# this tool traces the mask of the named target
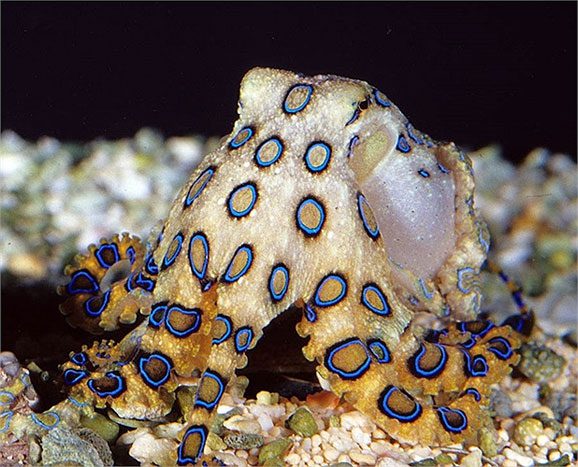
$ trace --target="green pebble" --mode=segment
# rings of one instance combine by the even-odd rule
[[[479,446],[485,456],[489,458],[493,458],[497,455],[498,451],[495,439],[493,432],[486,428],[482,428],[478,435]]]
[[[228,447],[235,449],[249,449],[261,447],[264,443],[264,439],[262,435],[258,434],[247,433],[233,432],[229,432],[224,435],[223,440]]]
[[[517,367],[520,372],[533,381],[539,383],[543,383],[551,380],[560,375],[566,363],[566,360],[547,347],[534,343],[527,343],[522,346],[520,350],[521,360]]]
[[[537,412],[532,415],[532,417],[538,420],[542,423],[545,428],[550,428],[554,431],[556,436],[562,431],[562,424],[556,420],[547,416],[544,412]]]
[[[433,467],[438,465],[435,459],[431,458],[427,458],[420,461],[413,462],[409,464],[410,466],[415,467]]]
[[[518,422],[513,431],[513,438],[516,443],[521,446],[532,446],[537,438],[543,431],[544,427],[541,421],[532,417],[527,417]]]
[[[278,439],[262,447],[259,453],[259,464],[265,464],[266,461],[271,460],[277,459],[281,460],[284,454],[292,444],[292,441],[288,439]]]
[[[554,461],[549,461],[547,465],[550,466],[563,466],[570,465],[570,461],[569,457],[566,453],[565,455],[559,458],[558,460]]]
[[[272,458],[274,459],[269,459],[265,461],[265,462],[261,464],[265,467],[285,467],[285,462],[282,460],[278,458]]]
[[[227,447],[226,443],[216,434],[213,432],[209,432],[207,439],[207,446],[213,450],[214,451],[220,451],[226,449]]]
[[[310,411],[303,407],[299,408],[287,419],[286,424],[287,428],[291,429],[295,433],[304,437],[310,437],[318,432],[318,427],[316,422],[313,416]]]
[[[95,413],[91,416],[81,416],[80,422],[82,426],[91,430],[109,443],[113,443],[119,435],[119,425],[99,413]]]
[[[453,461],[452,457],[445,453],[442,453],[435,458],[436,463],[442,465],[444,464],[448,464],[453,465],[454,463],[454,459]]]
[[[341,422],[340,417],[336,415],[332,415],[329,419],[329,426],[331,427],[340,428],[341,424]]]

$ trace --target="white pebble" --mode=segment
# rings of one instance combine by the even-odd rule
[[[371,441],[371,437],[369,433],[365,433],[358,427],[353,427],[352,431],[351,432],[353,440],[357,443],[362,446],[368,446]]]
[[[375,429],[375,425],[364,415],[360,412],[356,411],[351,411],[353,412],[344,413],[340,416],[341,426],[343,428],[346,430],[350,430],[354,427],[364,427],[371,428],[371,430]]]
[[[331,446],[327,446],[325,450],[323,452],[324,457],[330,462],[336,461],[340,454],[341,453]]]
[[[466,456],[462,459],[461,460],[460,465],[463,467],[481,467],[482,465],[482,453],[479,449],[472,452]]]
[[[570,454],[572,451],[571,445],[566,442],[565,442],[559,445],[559,449],[562,453],[566,453]]]
[[[511,449],[507,448],[503,452],[507,458],[516,462],[523,467],[530,467],[534,465],[534,463],[532,459],[528,457],[518,453]]]
[[[542,434],[538,436],[536,440],[536,444],[540,447],[546,446],[546,444],[550,441],[548,437],[546,435]]]
[[[249,433],[254,434],[260,433],[262,429],[260,424],[256,420],[248,419],[240,415],[236,415],[224,421],[223,426],[228,429],[245,433]]]
[[[548,454],[548,460],[552,462],[559,460],[561,456],[561,453],[555,449]]]
[[[518,466],[517,462],[514,461],[509,459],[505,459],[503,463],[502,462],[502,467],[518,467]]]
[[[391,448],[390,447],[387,443],[383,442],[375,442],[375,441],[370,444],[370,448],[372,452],[373,452],[379,456],[383,456],[391,452]]]
[[[351,462],[351,458],[346,454],[342,454],[338,457],[337,461],[340,463],[349,463]]]
[[[371,465],[375,465],[375,460],[377,459],[373,455],[360,452],[361,451],[351,451],[349,454],[352,461],[353,461],[359,464]]]
[[[287,455],[284,460],[287,464],[294,465],[298,465],[301,461],[301,457],[296,453],[292,453],[288,455]]]
[[[316,455],[314,455],[312,459],[316,464],[320,465],[324,464],[324,460],[322,456],[318,454]]]

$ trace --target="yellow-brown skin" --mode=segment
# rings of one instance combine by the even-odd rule
[[[178,194],[163,229],[161,239],[150,251],[160,270],[156,276],[143,268],[143,250],[133,237],[114,238],[124,259],[129,244],[139,251],[131,269],[156,282],[153,292],[138,288],[122,293],[126,280],[113,284],[111,299],[100,315],[88,318],[81,306],[88,296],[102,296],[102,290],[72,294],[62,308],[73,324],[94,331],[114,328],[118,322],[134,322],[138,311],[146,315],[161,306],[156,325],[144,322],[117,346],[106,346],[107,359],[97,357],[102,345],[83,350],[97,369],[70,384],[72,397],[100,406],[110,406],[123,417],[155,419],[171,411],[174,389],[197,374],[204,374],[197,398],[203,402],[184,416],[189,424],[178,454],[180,464],[198,458],[202,437],[221,394],[215,375],[226,385],[246,362],[245,350],[253,348],[271,320],[295,303],[307,304],[297,333],[310,339],[303,351],[306,357],[319,363],[318,372],[336,394],[341,395],[379,424],[391,436],[403,442],[436,444],[475,441],[479,427],[492,425],[487,411],[490,385],[505,376],[517,357],[498,358],[490,342],[503,337],[514,350],[521,342],[509,326],[495,327],[468,349],[460,345],[471,335],[454,328],[436,344],[424,343],[410,325],[416,311],[429,311],[443,317],[450,310],[453,318],[476,318],[480,297],[475,280],[485,256],[488,235],[473,208],[473,180],[469,160],[451,143],[437,143],[413,129],[422,143],[418,145],[406,137],[407,119],[386,97],[364,82],[331,76],[305,77],[290,72],[259,68],[249,71],[241,83],[238,121],[219,149],[207,155]],[[454,186],[455,246],[432,277],[421,278],[388,258],[388,238],[374,232],[377,223],[368,203],[363,203],[363,218],[359,206],[360,186],[378,166],[383,152],[391,156],[442,163]],[[167,327],[166,314],[172,305],[199,311],[200,323],[188,337],[177,337]],[[100,282],[104,276],[93,246],[88,255],[78,257],[68,275],[85,268]],[[139,363],[149,364],[152,377],[162,381],[162,360],[145,360],[155,353],[170,359],[165,380],[157,388],[145,383]],[[107,373],[113,371],[123,379],[126,388],[113,396],[94,393],[95,381],[99,390],[117,384]],[[466,370],[468,358],[480,355],[488,365],[484,376],[474,376]],[[305,155],[313,142],[322,142],[332,150],[327,167],[315,172],[324,162],[323,146],[317,146],[307,166]],[[439,375],[421,377],[409,368],[422,348],[421,368],[429,371],[440,365]],[[279,146],[270,142],[257,159],[258,148],[273,136],[283,144],[281,156],[269,165]],[[194,317],[173,312],[174,326],[193,327]],[[405,135],[411,150],[397,152],[391,135]],[[407,417],[417,410],[416,420],[399,420],[384,410],[383,404]],[[234,255],[244,244],[252,249],[252,262],[239,279],[227,281],[247,267],[247,248]],[[460,428],[453,431],[442,425],[440,409]],[[68,362],[62,368],[86,371],[86,365]],[[193,235],[203,235],[209,250],[198,240],[190,246]],[[460,283],[459,270],[467,270],[469,283]],[[226,318],[230,320],[231,336],[224,335]],[[457,409],[467,418],[467,426],[459,426],[462,420]],[[298,209],[305,197],[315,200]],[[255,191],[248,188],[234,189],[251,182]],[[322,206],[324,215],[319,214],[315,202]],[[273,268],[282,265],[287,275]],[[384,357],[382,344],[390,356]]]

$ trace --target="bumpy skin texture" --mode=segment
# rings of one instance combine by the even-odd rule
[[[138,312],[150,316],[118,345],[106,341],[84,349],[63,366],[63,376],[73,398],[101,407],[110,406],[123,417],[156,419],[171,411],[176,387],[201,374],[194,410],[184,415],[187,423],[176,459],[180,465],[200,460],[213,411],[236,369],[246,364],[245,352],[256,345],[267,324],[294,303],[305,311],[297,333],[310,339],[303,350],[306,357],[319,363],[318,372],[333,390],[376,421],[389,434],[400,441],[442,444],[475,440],[479,428],[492,426],[487,410],[490,385],[508,373],[521,339],[510,325],[497,326],[485,321],[460,322],[426,336],[411,327],[416,311],[429,311],[439,316],[473,320],[479,311],[480,295],[476,280],[488,246],[487,231],[473,208],[473,179],[469,160],[451,143],[438,143],[416,130],[385,96],[367,83],[333,76],[308,77],[272,69],[253,69],[242,79],[238,121],[219,149],[207,155],[177,196],[158,240],[149,246],[146,257],[141,243],[127,236],[102,241],[67,270],[72,281],[60,291],[69,297],[62,307],[72,324],[96,332],[136,321]],[[127,279],[114,280],[120,269],[131,272]],[[432,230],[432,238],[410,233]],[[107,293],[102,281],[113,284]]]

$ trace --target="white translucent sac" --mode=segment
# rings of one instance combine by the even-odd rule
[[[384,156],[382,160],[361,184],[362,190],[372,209],[378,224],[390,258],[423,279],[433,278],[455,247],[455,234],[455,187],[453,177],[445,167],[439,165],[434,155],[425,151],[418,153],[414,150],[410,156],[393,151]]]

